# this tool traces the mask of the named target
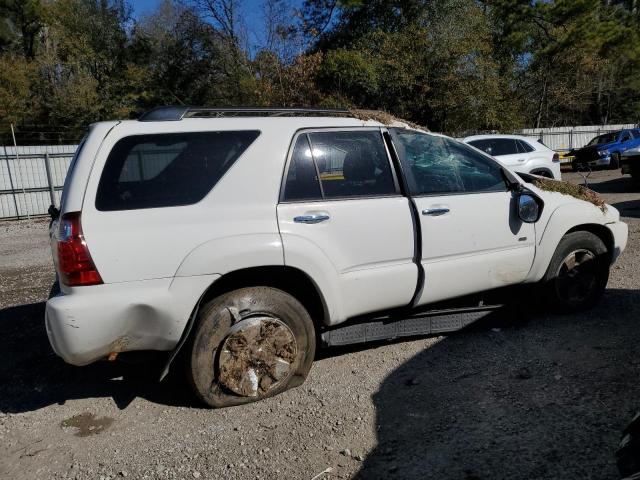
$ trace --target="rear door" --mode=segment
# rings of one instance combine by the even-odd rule
[[[419,268],[414,262],[414,229],[408,199],[400,194],[396,178],[379,128],[360,128],[356,129],[304,131],[296,135],[285,176],[281,198],[277,211],[286,264],[295,263],[294,256],[303,250],[305,256],[314,259],[327,258],[331,264],[332,275],[342,306],[342,316],[346,318],[365,313],[408,305],[416,289]]]
[[[422,265],[425,276],[424,286],[417,300],[419,305],[522,282],[529,272],[535,254],[535,231],[533,225],[522,223],[517,216],[514,195],[508,188],[501,168],[496,162],[461,143],[449,139],[408,130],[391,129],[392,138],[400,160],[409,191],[415,203],[420,217],[422,252]]]
[[[471,145],[483,151],[488,154],[497,158],[506,165],[514,168],[519,165],[524,164],[527,160],[528,154],[520,147],[515,139],[505,138],[490,138],[470,142]]]

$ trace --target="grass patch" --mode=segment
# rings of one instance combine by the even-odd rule
[[[589,202],[596,206],[604,213],[607,211],[606,202],[597,193],[590,189],[581,185],[575,185],[567,182],[544,178],[535,178],[532,182],[535,186],[545,191],[561,193],[565,195],[569,195],[580,200]]]

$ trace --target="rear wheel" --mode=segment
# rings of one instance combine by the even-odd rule
[[[253,287],[232,291],[209,302],[200,311],[194,333],[187,371],[188,377],[197,396],[210,407],[224,407],[248,403],[272,396],[303,383],[311,367],[315,352],[315,331],[313,323],[306,309],[292,296],[278,289],[267,287]]]
[[[554,308],[561,311],[568,312],[580,311],[591,307],[597,303],[604,291],[608,280],[609,270],[609,262],[606,247],[601,239],[592,233],[584,231],[568,233],[561,240],[556,250],[543,280],[543,286],[546,298]]]

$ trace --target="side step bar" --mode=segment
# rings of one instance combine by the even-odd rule
[[[385,317],[359,323],[340,325],[330,330],[324,331],[321,336],[323,346],[340,346],[382,340],[389,340],[402,337],[429,335],[457,331],[491,314],[504,306],[501,305],[466,308],[426,311],[403,318]]]

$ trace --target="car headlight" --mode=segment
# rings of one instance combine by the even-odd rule
[[[598,155],[603,157],[609,155],[609,151],[607,150],[600,150],[599,152],[598,150]]]
[[[636,155],[640,155],[640,147],[636,147],[626,150],[623,154],[623,156],[629,156]]]

